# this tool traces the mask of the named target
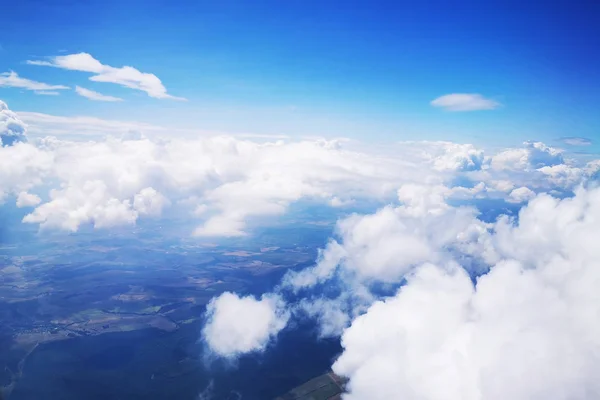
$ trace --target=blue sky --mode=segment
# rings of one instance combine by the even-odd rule
[[[108,119],[133,120],[163,125],[235,133],[340,136],[381,141],[415,139],[442,139],[488,145],[513,145],[529,139],[555,144],[558,137],[574,136],[598,139],[600,123],[596,115],[600,97],[600,6],[589,1],[561,1],[526,3],[511,1],[396,1],[392,2],[240,1],[43,1],[23,0],[11,6],[11,18],[4,19],[0,55],[0,72],[16,71],[21,77],[56,85],[79,86],[108,95],[123,98],[125,102],[106,103],[88,100],[71,91],[62,91],[59,96],[42,96],[22,89],[0,87],[0,96],[12,109],[68,116],[87,115]],[[104,64],[119,67],[126,65],[158,76],[170,94],[187,98],[187,102],[150,98],[143,92],[104,82],[90,82],[90,73],[24,64],[26,60],[86,52]],[[498,109],[469,112],[449,112],[429,105],[434,98],[451,93],[476,93],[503,104]],[[598,151],[597,143],[583,150]]]

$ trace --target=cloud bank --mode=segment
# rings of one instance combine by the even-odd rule
[[[2,148],[0,190],[5,197],[26,191],[43,199],[23,221],[45,228],[77,231],[84,224],[98,228],[135,224],[139,218],[158,218],[164,208],[177,203],[199,222],[192,234],[199,236],[238,236],[247,234],[248,221],[284,214],[292,203],[302,200],[311,200],[334,206],[350,206],[358,200],[385,203],[401,196],[401,201],[410,205],[410,212],[417,215],[436,203],[443,208],[442,201],[487,198],[520,203],[543,191],[568,193],[581,183],[594,178],[600,169],[600,163],[592,162],[585,164],[565,159],[560,151],[540,143],[526,142],[523,147],[508,149],[489,155],[471,145],[445,142],[407,142],[394,145],[394,156],[369,151],[363,146],[324,140],[282,141],[254,141],[225,136],[188,139],[184,138],[150,139],[135,129],[139,125],[85,118],[69,118],[21,112],[32,131],[40,132],[58,125],[62,129],[97,129],[89,134],[106,130],[119,136],[83,141],[69,141],[47,136],[25,144],[25,124],[3,104],[2,115],[2,141],[19,144]],[[140,198],[151,193],[159,205],[150,213]],[[42,182],[53,182],[53,186],[41,188]],[[410,184],[425,185],[425,189]],[[390,217],[398,213],[390,210]]]
[[[522,209],[517,222],[503,216],[494,226],[486,248],[498,257],[488,273],[479,277],[474,285],[466,271],[457,262],[437,265],[426,263],[409,274],[405,285],[394,296],[374,303],[365,314],[355,319],[342,336],[344,351],[333,367],[335,372],[350,378],[348,399],[386,399],[390,398],[421,399],[583,399],[599,397],[600,389],[595,373],[600,366],[600,324],[596,317],[600,311],[600,298],[595,286],[600,280],[599,253],[593,239],[600,223],[600,189],[580,190],[574,198],[560,200],[541,194]]]

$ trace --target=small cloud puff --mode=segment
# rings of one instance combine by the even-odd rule
[[[264,350],[271,339],[277,335],[286,325],[289,318],[289,312],[285,310],[285,303],[278,297],[273,295],[265,296],[258,300],[251,296],[241,297],[233,293],[226,292],[211,301],[207,307],[207,322],[203,330],[203,336],[208,346],[216,355],[227,358],[234,358],[244,353]]]
[[[28,193],[23,191],[18,194],[16,202],[16,206],[20,208],[27,207],[32,207],[37,205],[41,203],[41,199],[38,195]]]

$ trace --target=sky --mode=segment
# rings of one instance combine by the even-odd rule
[[[0,208],[14,216],[5,222],[36,228],[39,236],[63,232],[76,241],[85,230],[108,235],[116,229],[131,229],[145,221],[178,225],[170,216],[184,216],[187,222],[175,232],[183,240],[204,244],[233,237],[253,240],[255,229],[291,219],[296,205],[316,205],[337,218],[333,234],[322,245],[313,264],[301,270],[289,270],[276,287],[258,297],[244,293],[215,293],[204,314],[200,342],[217,358],[233,361],[249,353],[258,357],[277,345],[277,336],[306,317],[319,325],[317,335],[339,339],[343,350],[330,367],[350,380],[343,400],[423,399],[432,400],[600,399],[600,293],[600,251],[596,241],[600,226],[600,120],[597,116],[600,92],[600,3],[588,1],[515,2],[511,1],[319,2],[20,1],[12,5],[3,25],[0,52]],[[316,212],[307,223],[323,224]]]
[[[0,86],[0,96],[13,110],[64,116],[91,116],[109,120],[132,121],[200,132],[266,135],[341,137],[380,142],[421,139],[458,141],[488,146],[513,146],[530,139],[558,145],[563,137],[597,138],[600,123],[595,114],[600,97],[600,4],[588,1],[562,1],[525,3],[513,1],[378,1],[368,2],[258,1],[254,2],[214,1],[42,1],[24,0],[12,5],[0,44],[0,72],[16,72],[19,77],[49,84],[67,86],[59,95],[42,95],[20,88]],[[144,92],[119,85],[90,80],[91,73],[30,64],[26,63],[86,52],[103,64],[118,68],[126,66],[157,76],[170,94],[187,101],[150,97]],[[435,98],[453,93],[477,94],[493,102],[493,109],[457,112],[430,105]],[[120,101],[97,101],[78,94],[90,90]],[[576,146],[573,151],[598,152],[598,145]]]

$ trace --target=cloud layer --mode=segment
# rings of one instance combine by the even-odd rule
[[[41,228],[76,230],[87,223],[98,228],[132,224],[142,217],[158,217],[161,212],[143,213],[136,205],[136,196],[154,192],[161,205],[157,211],[176,203],[198,219],[198,226],[193,233],[198,236],[237,236],[246,234],[248,221],[261,217],[282,215],[296,201],[310,199],[334,206],[350,206],[357,200],[387,202],[399,195],[415,214],[445,199],[463,200],[486,198],[522,203],[540,191],[569,192],[582,182],[594,178],[600,169],[600,163],[581,164],[564,158],[560,151],[542,144],[527,142],[520,148],[508,149],[489,155],[471,145],[445,142],[406,142],[395,145],[393,157],[370,151],[352,149],[353,144],[321,140],[258,142],[223,136],[194,139],[177,138],[150,140],[135,128],[154,132],[155,127],[85,118],[69,118],[30,113],[22,113],[32,131],[41,132],[54,126],[76,130],[97,129],[89,133],[111,130],[118,136],[80,142],[49,137],[3,149],[2,161],[5,165],[0,191],[15,196],[24,191],[45,199],[25,218],[25,222],[39,224]],[[3,104],[3,143],[12,138],[24,139],[24,124]],[[44,192],[37,189],[43,181],[56,183]],[[425,188],[409,185],[425,183]]]

